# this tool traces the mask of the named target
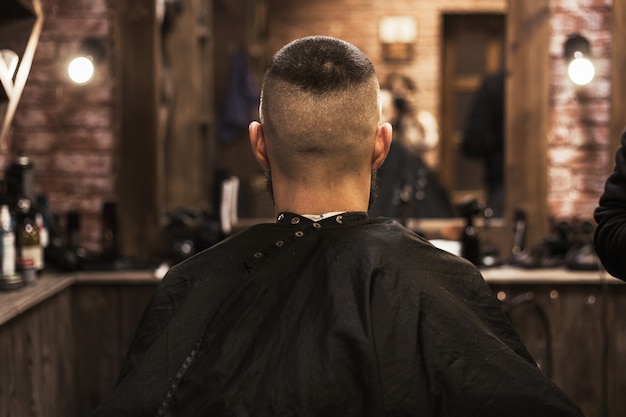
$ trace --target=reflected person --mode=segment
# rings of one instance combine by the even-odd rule
[[[380,96],[382,111],[381,122],[389,122],[393,129],[393,140],[384,165],[377,171],[377,196],[371,207],[369,212],[372,217],[383,216],[397,219],[404,223],[409,219],[438,218],[450,218],[455,216],[455,212],[446,189],[441,183],[435,171],[431,169],[421,156],[423,149],[415,146],[410,138],[412,130],[427,130],[419,120],[406,115],[411,112],[411,108],[404,97],[392,92],[391,88],[385,85],[381,90]],[[413,121],[408,124],[407,119]]]
[[[462,152],[469,157],[482,159],[485,166],[486,206],[491,208],[494,217],[502,217],[504,209],[504,134],[505,108],[505,82],[504,71],[495,72],[484,77],[471,105],[461,144]]]

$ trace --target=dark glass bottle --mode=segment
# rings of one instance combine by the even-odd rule
[[[82,269],[84,266],[86,255],[85,249],[81,247],[81,214],[75,211],[71,211],[67,213],[66,220],[66,247],[62,254],[61,265],[64,270],[71,271]]]
[[[460,236],[461,246],[461,256],[467,259],[475,265],[479,265],[480,261],[480,244],[478,232],[474,225],[474,217],[482,212],[476,199],[472,199],[463,203],[460,207],[461,214],[465,219],[465,226]]]
[[[102,217],[102,252],[103,260],[112,262],[116,260],[118,253],[118,243],[117,239],[118,233],[118,221],[116,204],[113,202],[106,202],[103,204]]]
[[[40,242],[39,228],[36,223],[35,210],[30,199],[25,197],[21,197],[17,201],[15,209],[16,226],[15,229],[16,254],[16,270],[24,275],[24,280],[27,284],[31,279],[31,269],[35,271],[39,271],[43,270],[43,251]]]
[[[33,164],[27,156],[19,154],[7,168],[5,172],[5,179],[6,195],[8,203],[11,208],[15,207],[20,198],[25,197],[30,199],[34,198],[34,173]]]

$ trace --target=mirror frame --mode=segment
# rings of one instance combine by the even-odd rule
[[[506,192],[504,225],[508,227],[509,245],[512,244],[513,211],[520,209],[524,211],[528,219],[526,241],[531,246],[547,235],[549,225],[549,215],[547,203],[547,158],[550,106],[550,9],[549,0],[536,0],[532,2],[525,0],[510,0],[507,15],[507,42],[506,121],[505,182]]]

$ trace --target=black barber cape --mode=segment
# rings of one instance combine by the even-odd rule
[[[396,222],[380,218],[370,221],[366,213],[351,213],[316,221],[284,212],[276,224],[256,225],[173,267],[157,289],[146,310],[112,394],[96,410],[93,416],[301,416],[497,416],[582,416],[576,406],[538,370],[476,268],[468,262],[436,248]]]

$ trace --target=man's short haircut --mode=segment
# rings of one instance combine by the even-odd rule
[[[301,172],[303,168],[302,162],[306,162],[306,167],[331,167],[334,175],[353,171],[366,160],[365,155],[370,156],[380,114],[378,82],[373,64],[362,51],[350,43],[330,37],[316,36],[299,39],[292,42],[281,49],[270,62],[262,86],[260,115],[268,143],[268,152],[285,172]]]
[[[355,46],[343,40],[322,36],[304,38],[296,40],[282,48],[274,57],[268,66],[267,75],[269,79],[282,80],[299,87],[304,91],[316,94],[328,92],[345,90],[368,81],[375,76],[375,70],[369,59]]]

